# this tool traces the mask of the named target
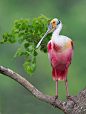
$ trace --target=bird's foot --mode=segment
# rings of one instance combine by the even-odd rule
[[[61,100],[57,97],[59,96],[57,94],[54,98],[54,100],[55,100],[53,104],[54,108],[56,108],[57,107],[56,102],[57,99],[61,105],[62,104]]]
[[[66,103],[68,99],[72,100],[75,104],[77,104],[75,100],[70,96],[67,96],[66,101]]]
[[[57,98],[58,100],[58,95],[55,95],[55,102],[56,100]]]
[[[56,100],[58,99],[58,95],[55,95],[54,100],[55,100],[53,104],[54,108],[56,108]]]

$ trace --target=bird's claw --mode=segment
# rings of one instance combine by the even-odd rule
[[[54,108],[56,108],[56,100],[58,99],[58,95],[57,94],[54,98],[54,100],[55,100],[53,104]]]
[[[75,104],[77,104],[75,100],[70,96],[67,96],[66,101],[66,103],[68,99],[72,100]]]
[[[57,98],[58,100],[58,95],[55,96],[55,102]]]
[[[59,99],[57,94],[54,98],[54,100],[55,100],[53,104],[54,108],[56,108],[57,107],[56,102],[57,99],[58,101],[62,106],[62,103],[60,99]]]

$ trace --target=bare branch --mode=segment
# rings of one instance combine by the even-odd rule
[[[86,87],[78,94],[74,96],[71,96],[73,100],[77,102],[75,104],[73,101],[69,100],[65,102],[63,102],[57,99],[55,102],[55,98],[51,96],[47,95],[46,95],[42,93],[38,90],[30,83],[24,78],[18,74],[11,70],[3,66],[0,66],[0,73],[9,77],[13,79],[19,83],[24,87],[33,95],[38,99],[48,103],[56,107],[57,108],[58,108],[64,112],[66,114],[86,114]]]
[[[53,105],[55,101],[54,97],[46,95],[37,90],[35,87],[24,78],[18,74],[11,70],[6,67],[2,66],[0,66],[0,73],[5,75],[13,79],[19,83],[24,87],[33,95],[40,100],[41,100],[50,104]],[[56,107],[60,108],[58,109],[64,110],[64,109],[61,103],[60,102],[62,101],[57,100],[56,103]]]

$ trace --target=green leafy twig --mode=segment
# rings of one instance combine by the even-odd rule
[[[11,44],[16,42],[17,40],[19,44],[23,44],[23,47],[19,49],[18,49],[13,58],[17,57],[18,56],[23,56],[25,57],[25,61],[23,65],[25,69],[27,72],[27,74],[28,72],[31,76],[36,69],[36,57],[38,54],[36,49],[35,49],[37,44],[39,41],[43,36],[47,30],[48,26],[48,22],[50,22],[52,18],[50,19],[43,15],[42,15],[37,18],[32,19],[34,20],[29,19],[25,19],[15,20],[14,25],[14,27],[12,29],[10,34],[7,32],[6,31],[3,35],[3,39],[0,42],[0,44],[3,44],[7,42],[10,42]],[[40,47],[40,51],[41,50],[46,53],[47,53],[47,44],[51,37],[50,38],[50,34],[45,38],[47,39],[44,39]]]

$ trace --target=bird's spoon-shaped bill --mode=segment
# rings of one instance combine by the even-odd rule
[[[53,27],[51,23],[50,23],[47,31],[40,41],[38,43],[36,47],[36,49],[39,48],[40,45],[45,37],[52,31]]]

